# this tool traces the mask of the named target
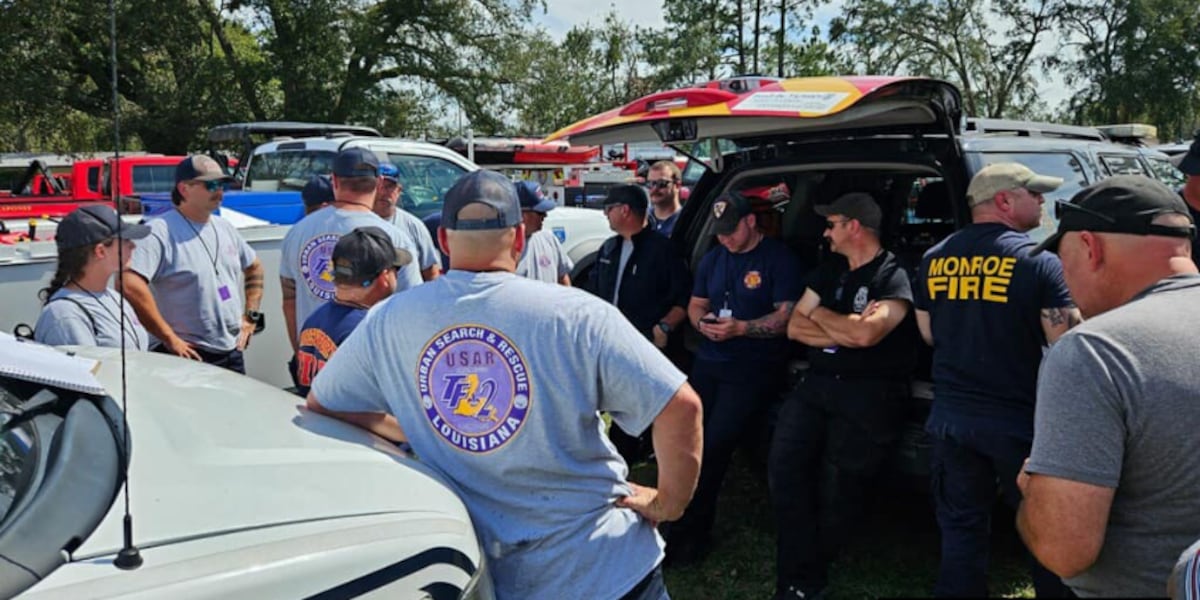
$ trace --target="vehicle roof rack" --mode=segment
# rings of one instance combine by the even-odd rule
[[[979,135],[1009,135],[1021,137],[1040,137],[1097,141],[1107,141],[1106,135],[1097,128],[1028,121],[968,117],[964,133]]]
[[[209,143],[230,142],[240,142],[252,135],[285,136],[299,137],[328,136],[339,134],[372,137],[384,137],[376,128],[362,126],[339,124],[282,121],[235,123],[216,126],[210,129],[207,136]]]

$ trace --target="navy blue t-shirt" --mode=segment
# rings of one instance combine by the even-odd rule
[[[909,305],[914,301],[909,277],[892,252],[883,251],[870,261],[851,271],[845,256],[834,254],[823,261],[813,274],[809,287],[820,296],[820,306],[845,315],[862,313],[874,301],[897,300]],[[851,348],[836,346],[824,348],[809,348],[808,355],[811,370],[816,373],[862,378],[905,378],[911,376],[916,364],[919,335],[912,310],[909,310],[901,322],[873,347]]]
[[[969,225],[930,249],[924,256],[916,281],[916,307],[930,313],[934,347],[932,372],[935,389],[935,400],[928,424],[950,423],[1025,436],[1032,436],[1037,373],[1047,343],[1041,323],[1041,309],[1073,306],[1064,278],[1059,257],[1048,252],[1028,257],[1035,244],[1027,235],[1000,224],[988,223]]]
[[[720,244],[705,255],[697,268],[692,293],[693,297],[709,299],[712,313],[717,314],[724,308],[731,309],[733,318],[741,320],[752,320],[760,318],[776,310],[775,303],[798,301],[802,289],[803,273],[800,263],[788,247],[774,238],[763,238],[755,248],[745,253],[733,254]],[[782,336],[774,338],[759,338],[737,337],[720,343],[704,338],[697,354],[698,359],[721,362],[745,362],[784,361],[786,357],[788,340]]]
[[[329,302],[318,308],[304,323],[301,329],[297,354],[291,362],[290,366],[298,394],[306,397],[315,377],[342,343],[358,325],[367,314],[367,309],[359,308],[333,302]]]

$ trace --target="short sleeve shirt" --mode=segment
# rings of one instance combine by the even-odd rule
[[[440,264],[440,255],[434,243],[429,230],[421,219],[397,206],[389,222],[396,227],[407,234],[414,244],[416,249],[415,259],[422,271],[430,268],[436,264]]]
[[[1081,574],[1066,581],[1079,596],[1162,597],[1171,570],[1181,552],[1196,540],[1200,527],[1200,438],[1195,434],[1200,418],[1200,383],[1194,359],[1200,339],[1200,275],[1180,275],[1160,281],[1124,305],[1089,319],[1062,336],[1050,349],[1039,374],[1033,446],[1026,471],[1108,488],[1115,488],[1102,547],[1095,563]]]
[[[333,299],[335,288],[332,269],[332,252],[341,236],[359,227],[372,226],[381,228],[391,236],[395,247],[405,249],[416,258],[415,245],[408,235],[370,211],[353,211],[327,207],[308,215],[292,226],[283,241],[281,249],[280,278],[294,280],[296,291],[296,319],[297,335],[302,324],[317,308]],[[418,266],[415,262],[404,266],[397,273],[397,292],[423,283]]]
[[[113,347],[121,347],[123,330],[126,348],[146,350],[148,345],[148,334],[140,323],[130,304],[124,303],[124,323],[119,319],[122,312],[122,303],[120,295],[110,288],[95,294],[79,290],[61,288],[50,297],[42,310],[34,330],[35,341],[50,345],[71,345]]]
[[[731,309],[733,318],[741,320],[758,319],[776,310],[777,303],[798,301],[803,288],[801,266],[792,252],[781,242],[773,238],[764,238],[749,252],[735,254],[720,246],[713,248],[701,260],[695,274],[692,297],[707,299],[714,315],[723,309]],[[765,339],[739,337],[718,342],[706,339],[702,341],[697,357],[704,360],[720,362],[781,362],[787,359],[787,339],[782,337]]]
[[[934,345],[932,372],[936,397],[930,423],[947,421],[994,430],[999,429],[1031,437],[1037,373],[1047,343],[1041,323],[1041,309],[1072,306],[1060,261],[1055,254],[1046,252],[1030,258],[1029,251],[1036,245],[1027,235],[1000,224],[971,224],[930,249],[925,255],[915,279],[916,307],[930,313]]]
[[[524,252],[516,269],[516,275],[548,283],[558,283],[562,277],[570,274],[574,264],[563,249],[557,238],[550,231],[542,230],[531,235],[527,241]]]
[[[343,342],[358,325],[367,314],[367,309],[349,306],[335,302],[330,302],[320,307],[304,322],[300,333],[293,375],[298,395],[307,396],[313,380]]]
[[[661,543],[653,526],[631,510],[615,507],[616,500],[629,492],[626,465],[604,437],[600,412],[607,411],[623,430],[639,433],[652,423],[686,379],[657,349],[634,330],[614,307],[578,289],[547,285],[507,273],[450,270],[445,276],[377,304],[315,379],[313,391],[321,405],[338,411],[384,411],[395,415],[419,458],[451,482],[468,508],[490,561],[498,598],[557,600],[576,597],[585,589],[589,598],[613,600],[631,589],[661,560]]]
[[[883,251],[876,258],[854,270],[850,270],[846,257],[835,254],[826,259],[814,272],[809,287],[820,296],[820,306],[842,314],[861,314],[873,301],[898,300],[911,305],[913,300],[910,281],[905,271],[891,252]],[[864,348],[850,348],[835,346],[824,348],[810,348],[808,354],[811,367],[814,372],[859,377],[905,377],[910,375],[915,367],[918,335],[914,316],[910,309],[903,321],[876,345]]]
[[[244,271],[256,260],[256,254],[233,225],[219,216],[213,214],[205,224],[187,220],[178,210],[171,210],[147,222],[152,234],[138,242],[131,258],[130,268],[148,281],[160,314],[176,334],[186,342],[212,352],[227,352],[234,349],[242,326],[244,309]]]

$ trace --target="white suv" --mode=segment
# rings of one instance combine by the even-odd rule
[[[462,174],[481,168],[452,150],[435,144],[389,138],[357,136],[329,136],[278,140],[262,144],[255,148],[244,170],[243,190],[250,192],[271,192],[283,189],[299,189],[313,174],[328,173],[332,170],[332,161],[338,152],[348,147],[364,147],[376,153],[380,160],[393,163],[398,167],[403,185],[400,207],[430,222],[439,216],[444,194]],[[573,281],[582,281],[594,262],[596,253],[603,241],[612,234],[601,211],[561,206],[547,215],[544,227],[555,234],[576,266],[571,276]]]

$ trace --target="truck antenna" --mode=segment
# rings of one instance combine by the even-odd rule
[[[121,291],[120,295],[121,341],[120,352],[122,420],[123,418],[121,462],[122,492],[124,499],[123,540],[122,547],[114,561],[116,567],[125,570],[137,569],[144,563],[138,549],[133,542],[133,522],[129,499],[129,474],[130,462],[129,429],[127,411],[125,299],[121,274],[118,270],[117,281]],[[123,241],[123,204],[120,193],[119,163],[121,142],[118,79],[116,9],[114,0],[108,0],[110,23],[110,49],[113,114],[114,148],[113,166],[110,170],[113,176],[109,187],[117,214],[117,239]],[[124,243],[118,243],[118,265],[124,265]]]

